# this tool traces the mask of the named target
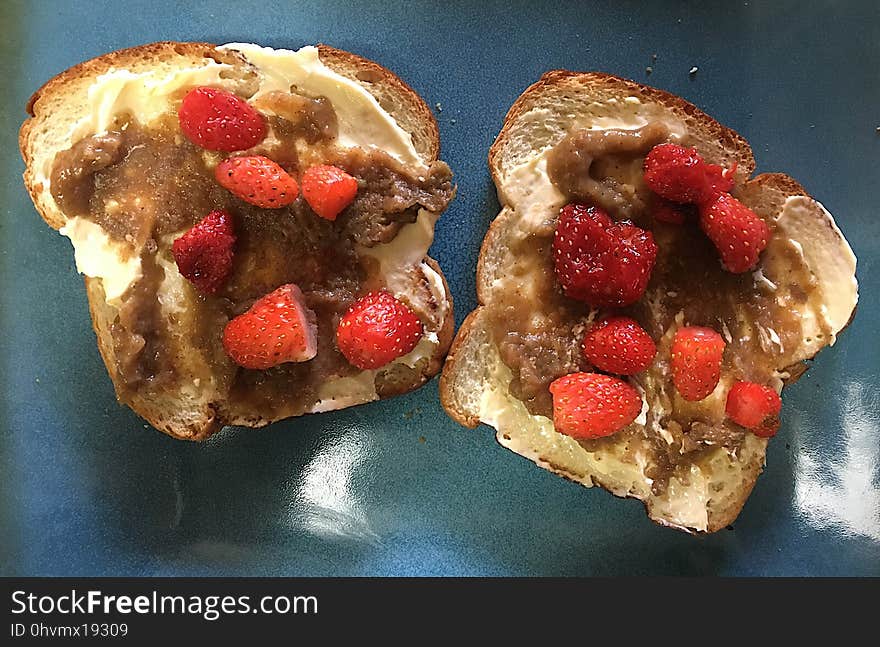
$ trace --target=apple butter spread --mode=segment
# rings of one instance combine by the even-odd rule
[[[651,122],[645,126],[631,130],[609,129],[592,130],[588,129],[576,129],[552,148],[547,157],[547,169],[549,178],[558,189],[570,199],[586,201],[616,213],[618,217],[631,218],[646,208],[645,187],[640,181],[641,163],[649,150],[669,137],[669,129],[660,122]]]
[[[721,380],[728,385],[740,379],[769,385],[789,376],[783,370],[800,359],[797,355],[803,335],[797,309],[811,299],[815,281],[799,252],[797,244],[775,233],[775,213],[768,205],[748,204],[770,227],[771,239],[756,270],[738,274],[723,269],[717,250],[695,221],[679,225],[658,222],[651,216],[652,193],[643,182],[645,156],[655,145],[668,141],[685,144],[687,137],[674,136],[664,123],[656,121],[636,129],[574,130],[545,153],[547,177],[567,202],[582,202],[603,208],[614,221],[628,221],[652,233],[658,252],[647,290],[633,305],[615,309],[596,309],[564,295],[555,273],[552,251],[556,217],[522,227],[527,230],[510,244],[508,266],[492,301],[492,328],[501,359],[513,374],[508,390],[533,414],[553,418],[553,402],[548,387],[556,379],[572,373],[595,371],[580,350],[585,331],[593,322],[613,313],[634,318],[657,344],[658,353],[649,368],[628,378],[645,400],[641,417],[610,437],[578,441],[589,451],[609,442],[623,447],[635,464],[646,463],[645,471],[656,494],[663,493],[672,474],[686,479],[687,467],[718,445],[735,453],[744,439],[745,429],[725,419],[723,392],[696,402],[685,401],[673,386],[669,362],[672,337],[681,325],[706,326],[720,332],[726,341]]]
[[[340,318],[352,303],[367,290],[384,288],[376,259],[358,251],[393,241],[404,224],[415,221],[420,210],[440,213],[455,194],[448,166],[438,161],[421,168],[407,168],[383,151],[341,147],[337,142],[338,126],[333,106],[326,99],[272,91],[255,101],[255,107],[266,112],[267,136],[254,147],[239,154],[266,156],[294,177],[313,164],[335,165],[358,180],[357,197],[333,220],[318,217],[302,197],[284,208],[264,209],[244,201],[218,184],[213,170],[227,154],[204,150],[182,135],[174,112],[145,126],[129,115],[120,115],[108,132],[82,139],[56,155],[51,176],[51,193],[65,214],[97,223],[127,253],[141,257],[141,276],[123,295],[111,331],[122,400],[130,398],[132,392],[164,389],[180,378],[173,368],[180,364],[179,339],[200,348],[204,376],[228,391],[230,402],[245,401],[271,419],[274,411],[304,412],[317,402],[317,388],[331,379],[358,373],[336,349],[335,332]],[[286,283],[295,283],[302,291],[305,303],[316,314],[318,351],[312,361],[285,363],[266,370],[248,370],[235,365],[224,352],[220,337],[230,319],[244,312],[259,298]],[[233,269],[226,283],[213,295],[192,291],[185,314],[163,306],[161,287],[177,269],[169,248],[172,242],[213,210],[227,210],[234,217],[236,242]]]

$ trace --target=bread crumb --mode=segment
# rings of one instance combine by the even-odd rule
[[[455,120],[454,118],[450,120],[450,123],[454,125],[456,122],[456,118]]]
[[[658,53],[654,53],[651,55],[651,59],[652,63],[657,61],[658,57]]]
[[[38,377],[36,378],[35,379],[35,383],[39,384],[40,382],[40,378]]]
[[[647,75],[650,75],[653,71],[653,67],[651,66],[647,66],[645,70]]]
[[[698,68],[697,66],[693,66],[689,71],[688,73],[690,76],[694,76],[698,72]]]
[[[438,101],[435,105],[435,107],[438,113],[441,112],[442,112],[442,104],[439,102]]]
[[[418,440],[419,440],[419,442],[423,444],[426,443],[426,439],[424,436],[420,436]]]

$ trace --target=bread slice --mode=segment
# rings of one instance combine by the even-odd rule
[[[50,80],[31,97],[18,142],[26,165],[23,179],[36,208],[47,224],[74,240],[78,268],[83,274],[98,346],[120,399],[159,430],[181,439],[203,440],[226,424],[258,427],[289,416],[342,408],[413,390],[438,372],[453,335],[452,297],[438,265],[426,255],[441,209],[420,208],[414,222],[402,226],[392,241],[358,248],[357,258],[368,264],[369,289],[386,288],[413,308],[425,324],[425,335],[413,352],[378,370],[327,374],[325,381],[294,397],[289,393],[299,390],[295,376],[282,379],[269,372],[251,372],[235,368],[218,348],[219,336],[229,308],[211,328],[211,343],[197,343],[192,336],[208,313],[217,314],[177,271],[169,250],[175,236],[129,235],[123,240],[109,236],[106,227],[65,212],[52,192],[52,171],[56,156],[83,139],[109,131],[122,119],[146,125],[176,123],[176,108],[187,90],[198,85],[220,86],[250,100],[271,92],[326,99],[335,111],[339,134],[336,149],[377,151],[420,173],[437,162],[440,146],[438,128],[429,108],[417,93],[386,68],[358,56],[323,45],[294,52],[240,44],[217,46],[207,43],[159,42],[110,53],[74,66]],[[149,270],[162,278],[146,289],[159,307],[151,314],[157,322],[170,321],[162,335],[163,370],[173,378],[127,383],[118,337],[120,325],[126,331],[126,306]],[[241,261],[243,280],[265,281],[264,293],[274,288],[270,281],[285,274],[285,265],[299,260],[255,253]],[[161,187],[138,196],[153,210],[168,192]],[[298,140],[296,150],[301,160],[317,152]],[[205,166],[209,171],[221,156],[205,152]],[[137,219],[137,208],[122,209],[121,218]],[[318,357],[334,342],[327,334]],[[291,223],[290,235],[304,235]],[[178,199],[189,199],[183,186]],[[247,299],[235,311],[247,309]]]
[[[651,520],[686,531],[713,532],[730,524],[738,515],[764,465],[766,441],[724,420],[724,400],[734,378],[767,380],[778,389],[804,371],[802,363],[834,340],[851,319],[856,303],[855,257],[830,214],[795,181],[782,174],[765,174],[749,179],[756,165],[747,141],[677,96],[606,74],[551,71],[526,90],[513,105],[489,154],[489,164],[502,207],[483,241],[477,272],[478,308],[467,316],[453,343],[441,379],[441,401],[451,417],[470,428],[481,422],[495,427],[498,442],[542,467],[588,487],[598,485],[618,496],[642,499]],[[643,396],[642,414],[629,427],[608,438],[580,443],[555,431],[550,416],[533,413],[512,391],[513,370],[502,360],[501,339],[506,332],[504,301],[513,295],[526,305],[535,331],[548,316],[548,305],[535,297],[537,285],[553,274],[546,237],[567,199],[548,180],[546,153],[575,128],[633,130],[652,122],[666,124],[670,136],[698,149],[707,161],[728,167],[737,163],[735,195],[770,224],[774,235],[755,272],[737,277],[723,272],[716,260],[692,280],[656,268],[647,292],[631,311],[657,341],[658,355],[650,369],[630,379]],[[669,348],[674,331],[682,324],[707,325],[723,330],[728,342],[722,380],[715,392],[700,403],[686,403],[674,392],[668,370]],[[682,226],[642,224],[652,229],[662,257],[667,246],[687,257],[691,247],[712,249],[693,223]],[[544,240],[544,261],[529,265],[520,264],[517,250],[530,250]],[[574,340],[599,313],[584,309],[583,318],[571,333]],[[639,157],[631,184],[637,196],[644,188]],[[673,465],[658,488],[657,465],[667,460]],[[773,316],[793,322],[789,332],[774,330]],[[767,317],[758,317],[757,303],[766,304]],[[664,263],[680,273],[684,269],[672,259]],[[724,292],[733,285],[739,297]],[[720,316],[709,316],[715,306]]]

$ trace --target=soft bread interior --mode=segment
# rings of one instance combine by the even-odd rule
[[[530,88],[514,103],[488,158],[503,209],[489,228],[481,250],[477,280],[480,307],[469,315],[455,339],[441,379],[441,397],[448,412],[461,423],[472,427],[481,422],[494,426],[498,442],[545,468],[586,486],[599,485],[617,495],[642,499],[651,518],[659,523],[691,531],[715,531],[728,525],[737,516],[763,467],[766,441],[748,433],[736,453],[719,446],[705,453],[684,472],[677,473],[661,495],[653,493],[643,458],[620,440],[590,451],[570,438],[556,432],[550,418],[531,414],[522,402],[510,394],[511,371],[503,364],[491,329],[489,313],[501,288],[510,289],[509,249],[555,215],[565,199],[547,179],[545,153],[573,128],[638,128],[653,120],[662,120],[673,134],[687,132],[693,145],[711,162],[727,165],[737,163],[740,183],[755,169],[751,149],[742,138],[676,96],[607,75],[551,72]],[[787,366],[812,357],[847,324],[856,305],[855,257],[829,213],[789,177],[775,174],[759,176],[741,185],[737,195],[765,218],[776,220],[778,236],[763,254],[760,279],[770,282],[790,307],[797,308],[804,321],[803,341],[799,347],[786,349],[778,374],[778,389],[790,374]],[[804,305],[796,302],[785,284],[794,248],[815,284],[814,298]],[[662,407],[669,395],[649,380],[642,414],[634,424],[645,425],[647,407]],[[709,400],[722,398],[728,386],[722,383]],[[525,294],[530,289],[527,276],[515,288]]]
[[[498,191],[504,191],[509,174],[519,167],[530,162],[536,155],[557,143],[574,127],[608,128],[613,127],[639,127],[658,117],[668,120],[695,135],[695,146],[709,159],[738,163],[739,178],[749,177],[755,167],[754,157],[746,141],[735,132],[722,126],[690,104],[665,92],[600,73],[579,73],[564,71],[550,71],[523,93],[512,106],[505,119],[504,127],[490,150],[489,163]]]
[[[106,129],[106,119],[112,114],[114,107],[123,105],[129,99],[129,106],[148,97],[151,91],[149,84],[165,81],[173,83],[168,93],[185,84],[198,73],[203,78],[220,82],[221,76],[229,83],[235,83],[244,90],[253,77],[244,61],[236,53],[218,51],[213,45],[202,43],[156,43],[137,48],[115,52],[80,64],[56,76],[34,93],[27,107],[28,112],[35,117],[25,121],[20,132],[20,149],[26,165],[24,178],[37,209],[51,227],[58,229],[68,220],[55,203],[48,186],[49,173],[56,153],[67,148],[77,139]],[[132,77],[144,75],[147,83],[132,86],[141,88],[141,97],[131,96],[131,89],[118,102],[97,96],[94,88],[96,78],[118,69]]]
[[[115,116],[128,112],[145,124],[167,113],[187,89],[196,85],[220,86],[250,98],[264,91],[292,88],[323,96],[329,93],[344,101],[339,113],[354,115],[348,124],[340,124],[341,135],[354,145],[378,148],[406,163],[426,166],[438,158],[439,140],[436,124],[427,106],[415,92],[385,68],[347,52],[323,46],[293,52],[240,44],[218,47],[209,44],[167,42],[118,51],[81,64],[55,77],[36,93],[27,108],[32,115],[22,126],[19,143],[26,166],[24,178],[37,209],[49,225],[70,237],[76,247],[77,265],[86,276],[86,288],[99,347],[118,393],[120,384],[110,333],[125,288],[140,276],[139,249],[110,241],[99,227],[80,218],[68,219],[55,202],[50,189],[50,173],[56,152],[66,149],[81,138],[106,131]],[[424,211],[415,223],[405,225],[393,242],[364,251],[375,256],[388,289],[413,307],[425,325],[425,335],[415,350],[380,371],[367,371],[326,384],[311,411],[318,412],[351,406],[414,389],[438,372],[452,336],[452,299],[439,267],[426,255],[433,238],[436,215]],[[226,384],[215,379],[203,354],[181,335],[170,335],[178,382],[174,389],[128,394],[125,401],[158,429],[180,438],[204,439],[224,424],[259,426],[292,415],[292,411],[277,411],[267,417],[262,411],[225,402]],[[185,318],[192,315],[188,305],[197,295],[177,271],[167,251],[172,239],[161,241],[157,261],[165,274],[156,294],[167,317]]]

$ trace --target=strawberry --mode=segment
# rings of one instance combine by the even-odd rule
[[[556,431],[580,440],[598,438],[611,435],[633,422],[641,410],[642,400],[638,393],[632,386],[617,378],[595,373],[573,373],[557,379],[550,384],[549,388],[553,398],[553,420]]]
[[[192,142],[204,149],[229,152],[251,148],[263,140],[267,133],[266,121],[262,114],[245,101],[231,92],[209,87],[197,87],[186,94],[178,112],[179,123],[182,131]]]
[[[671,363],[673,382],[677,390],[685,400],[692,401],[702,400],[713,392],[720,379],[720,372],[723,354],[726,344],[720,335],[711,328],[692,326],[680,328],[675,334],[671,349]]]
[[[720,194],[711,202],[700,205],[700,226],[716,247],[721,257],[722,266],[728,271],[735,273],[742,273],[753,269],[757,264],[760,254],[767,246],[770,236],[769,227],[757,214],[742,203],[728,194]]]
[[[663,198],[677,203],[701,203],[711,199],[719,193],[732,190],[735,165],[729,170],[717,165],[706,163],[694,148],[687,148],[670,143],[656,145],[646,156],[644,167],[644,180],[649,188]]]
[[[267,209],[284,207],[296,200],[299,190],[296,180],[274,161],[262,156],[244,156],[240,157],[229,157],[218,164],[215,170],[215,177],[219,184],[246,202]]]
[[[302,362],[312,359],[317,353],[317,330],[314,313],[304,304],[302,292],[296,284],[286,284],[257,300],[248,311],[232,319],[225,327],[222,340],[225,350],[236,364],[249,369],[266,369],[288,362]]]
[[[631,375],[644,370],[651,364],[656,353],[656,346],[646,331],[634,320],[628,317],[616,316],[601,321],[592,326],[585,336],[582,345],[584,357],[598,369],[621,375]]]
[[[172,248],[172,253],[180,273],[194,285],[201,293],[213,294],[224,284],[232,269],[233,255],[233,247],[236,239],[234,231],[232,216],[225,210],[216,210],[211,212],[189,230],[174,241]]]
[[[566,295],[595,307],[619,307],[635,303],[644,292],[654,265],[657,249],[651,233],[627,222],[614,223],[605,211],[597,207],[574,203],[562,207],[553,242],[553,255],[556,275]]]
[[[358,190],[358,183],[356,179],[338,167],[327,165],[316,165],[306,170],[301,179],[303,197],[317,215],[333,222],[340,212],[346,208],[354,199]]]
[[[368,294],[353,304],[341,320],[337,329],[337,345],[340,351],[352,365],[364,370],[377,369],[410,352],[417,344],[423,334],[422,323],[409,307],[385,291],[375,291]]]
[[[782,404],[780,397],[773,388],[755,383],[742,381],[733,385],[728,394],[726,405],[727,416],[736,423],[752,431],[755,435],[766,438],[774,436],[779,429],[779,416]]]

